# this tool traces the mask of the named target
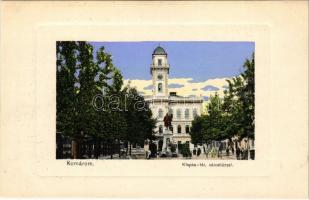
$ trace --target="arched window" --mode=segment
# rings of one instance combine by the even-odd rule
[[[181,133],[181,126],[179,124],[177,128],[177,133],[181,134],[179,133]]]
[[[190,132],[190,128],[189,125],[186,125],[185,129],[187,134]]]
[[[185,118],[188,119],[189,119],[189,109],[186,109],[185,112]]]
[[[178,109],[177,112],[177,118],[180,119],[181,117],[181,109]]]
[[[196,117],[197,115],[197,109],[195,107],[193,110],[193,117]]]
[[[159,83],[158,86],[158,92],[162,92],[162,83]]]
[[[161,124],[159,127],[159,133],[162,134],[163,132],[163,126]]]
[[[163,110],[161,109],[159,109],[158,114],[158,118],[163,118]]]

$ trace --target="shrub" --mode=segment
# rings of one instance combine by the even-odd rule
[[[189,145],[188,144],[184,144],[183,146],[182,144],[181,153],[183,156],[184,157],[192,157],[192,153],[190,152]]]
[[[176,148],[175,145],[171,145],[171,151],[172,153],[176,152]]]

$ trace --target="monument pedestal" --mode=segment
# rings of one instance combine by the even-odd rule
[[[173,144],[173,140],[172,135],[173,135],[171,131],[170,130],[166,128],[165,130],[164,128],[163,135],[163,141],[162,150],[162,154],[171,154],[171,150],[169,146],[169,144]]]

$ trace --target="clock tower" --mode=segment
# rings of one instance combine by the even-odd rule
[[[169,65],[167,59],[167,54],[165,51],[162,47],[158,46],[153,52],[152,57],[151,72],[153,83],[153,95],[155,96],[168,97],[168,81],[169,69]]]

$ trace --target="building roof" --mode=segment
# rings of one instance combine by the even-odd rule
[[[174,101],[199,101],[203,102],[202,98],[197,96],[184,97],[182,96],[177,95],[175,96],[169,96],[169,100]]]
[[[186,97],[175,95],[177,96],[164,96],[162,97],[160,96],[146,95],[144,96],[146,101],[151,101],[166,102],[170,102],[187,103],[203,103],[203,99],[201,97],[195,96]]]
[[[153,50],[153,55],[167,55],[166,51],[160,46],[156,47],[154,51]]]

